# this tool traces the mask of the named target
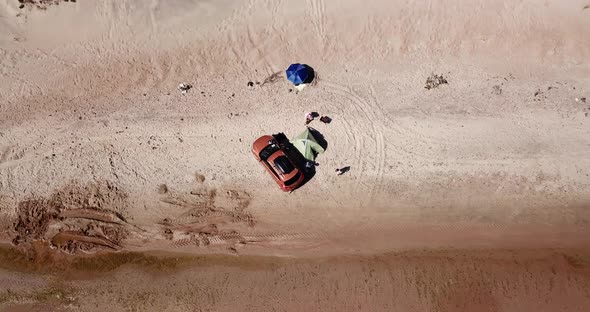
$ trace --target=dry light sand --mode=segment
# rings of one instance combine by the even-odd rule
[[[448,0],[287,1],[283,0],[170,0],[36,1],[0,0],[0,242],[0,309],[12,311],[294,311],[590,311],[590,2],[586,0]],[[250,152],[251,143],[260,135],[282,132],[291,137],[302,131],[307,110],[332,117],[332,123],[311,122],[329,144],[318,160],[317,174],[292,194],[281,192]],[[315,82],[299,92],[284,78],[284,70],[291,62],[309,63],[316,71]],[[449,82],[426,90],[426,79],[437,73]],[[338,177],[333,169],[347,165],[352,170]],[[179,82],[193,85],[184,95],[177,88]]]

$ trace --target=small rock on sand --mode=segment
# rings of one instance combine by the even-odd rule
[[[158,186],[158,193],[160,194],[164,194],[168,193],[168,188],[166,184],[162,184]]]
[[[199,183],[203,183],[205,180],[205,176],[201,174],[197,173],[195,175],[195,180]]]

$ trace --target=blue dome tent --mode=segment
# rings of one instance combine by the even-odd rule
[[[309,83],[313,79],[314,73],[313,69],[309,66],[305,64],[296,63],[290,65],[286,71],[286,75],[288,80],[292,82],[295,86],[303,83]]]

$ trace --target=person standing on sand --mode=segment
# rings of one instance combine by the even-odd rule
[[[313,112],[308,112],[305,117],[306,119],[305,125],[307,125],[312,121],[314,120],[314,116]]]

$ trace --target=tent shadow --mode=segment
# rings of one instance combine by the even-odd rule
[[[328,143],[325,138],[323,134],[322,134],[317,130],[311,127],[307,127],[309,128],[309,130],[320,146],[326,151],[328,147]]]

